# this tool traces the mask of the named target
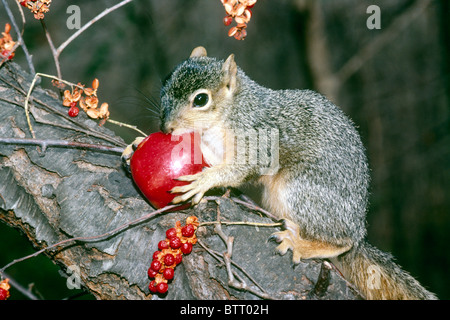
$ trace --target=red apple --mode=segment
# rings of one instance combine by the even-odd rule
[[[205,166],[208,166],[204,160],[200,148],[200,134],[192,132],[177,136],[160,132],[156,132],[145,138],[139,145],[132,156],[130,162],[131,173],[134,181],[144,195],[155,208],[161,208],[169,204],[177,194],[172,194],[169,192],[173,187],[187,184],[191,182],[186,182],[175,180],[177,178],[184,175],[191,175],[202,171]],[[189,203],[175,208],[173,210],[183,209],[189,207]]]

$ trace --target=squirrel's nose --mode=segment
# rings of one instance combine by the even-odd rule
[[[173,124],[170,120],[169,122],[161,122],[160,126],[160,130],[164,133],[172,133],[174,129]]]

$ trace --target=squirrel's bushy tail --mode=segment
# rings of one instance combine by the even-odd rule
[[[389,254],[385,253],[366,242],[362,242],[348,252],[338,257],[337,264],[344,276],[351,282],[365,295],[366,299],[373,300],[387,299],[392,300],[433,300],[438,298],[434,294],[426,290],[420,283],[393,261],[393,257]]]

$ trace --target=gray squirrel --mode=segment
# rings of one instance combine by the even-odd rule
[[[272,90],[261,86],[252,80],[236,65],[233,53],[224,61],[209,57],[203,47],[196,47],[188,59],[178,65],[165,81],[161,91],[161,130],[166,133],[178,134],[185,131],[196,130],[202,132],[202,153],[212,165],[196,175],[181,176],[178,180],[191,182],[184,186],[175,187],[171,192],[180,194],[172,202],[177,203],[191,200],[193,204],[198,203],[206,191],[216,187],[237,187],[246,182],[261,183],[264,191],[262,197],[264,206],[283,221],[284,230],[273,234],[272,238],[279,242],[277,251],[283,254],[292,249],[294,263],[313,258],[328,259],[360,290],[367,299],[437,299],[435,295],[424,288],[410,275],[394,262],[392,257],[369,244],[366,240],[366,213],[368,204],[369,170],[364,148],[359,135],[352,122],[340,109],[322,95],[310,90]],[[233,133],[274,128],[277,134],[277,149],[270,154],[277,157],[277,166],[268,175],[263,172],[258,162],[236,161],[236,151]],[[143,139],[139,137],[123,154],[123,161],[128,164],[134,149]]]

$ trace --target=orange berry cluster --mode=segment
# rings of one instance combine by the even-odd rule
[[[257,0],[221,0],[227,14],[223,21],[225,26],[228,26],[232,23],[233,19],[236,21],[237,25],[233,27],[229,30],[228,35],[238,40],[242,40],[246,37],[247,33],[246,28],[247,24],[250,20],[252,15],[251,8],[256,4]]]
[[[9,298],[10,296],[9,290],[10,288],[9,282],[8,284],[9,279],[5,279],[5,280],[0,281],[0,300],[5,300]]]
[[[158,245],[158,250],[154,252],[149,270],[148,268],[148,277],[155,280],[150,281],[149,288],[150,292],[164,294],[168,291],[168,282],[174,278],[174,269],[182,260],[182,254],[189,254],[192,250],[193,246],[197,241],[195,233],[198,226],[198,220],[195,216],[191,216],[186,219],[186,224],[182,228],[180,221],[177,221],[175,228],[171,228],[166,231],[166,239],[159,242]]]
[[[22,6],[27,8],[34,14],[34,18],[39,20],[44,18],[44,14],[48,12],[49,11],[49,7],[51,4],[51,0],[37,0],[21,1],[19,0],[19,2]]]
[[[92,88],[85,88],[80,83],[71,90],[65,90],[64,93],[63,105],[70,108],[68,113],[70,117],[75,117],[78,115],[79,111],[77,104],[83,109],[90,118],[97,119],[106,119],[110,116],[109,109],[109,105],[105,102],[101,104],[98,109],[99,100],[97,96],[97,90],[99,86],[99,79],[94,79],[92,83]],[[61,83],[57,81],[53,84],[61,88]]]
[[[12,51],[14,47],[16,42],[12,40],[12,38],[10,34],[11,27],[9,23],[6,23],[5,26],[4,32],[0,33],[2,34],[2,38],[0,38],[0,60],[6,59],[10,60],[14,57],[15,53],[13,52]]]

